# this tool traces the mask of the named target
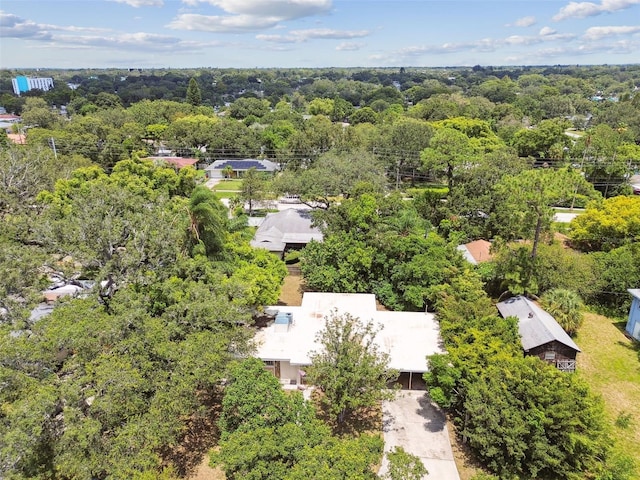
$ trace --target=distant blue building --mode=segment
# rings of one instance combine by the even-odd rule
[[[38,89],[43,91],[47,91],[54,86],[52,78],[48,77],[41,77],[35,78],[23,76],[18,76],[14,78],[13,77],[12,82],[13,90],[16,95],[20,96],[20,94],[34,89]]]
[[[630,309],[629,318],[625,329],[627,333],[640,342],[640,289],[628,289],[629,293],[633,296],[632,304]]]

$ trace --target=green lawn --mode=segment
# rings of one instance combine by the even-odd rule
[[[238,179],[231,179],[229,180],[222,180],[217,184],[213,188],[214,191],[240,191],[242,186],[242,180]]]
[[[213,191],[214,195],[219,199],[229,199],[237,197],[239,192],[229,191]]]
[[[583,352],[577,356],[579,374],[588,381],[594,391],[604,398],[606,415],[612,426],[612,434],[622,450],[633,458],[637,458],[640,435],[640,377],[640,344],[626,337],[624,333],[625,320],[621,319],[614,320],[597,314],[587,313],[584,324],[579,331],[576,342]],[[615,426],[615,421],[622,415],[630,415],[630,425],[626,428]],[[635,479],[640,479],[639,474]]]

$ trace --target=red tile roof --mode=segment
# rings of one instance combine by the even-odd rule
[[[195,158],[171,157],[147,157],[156,162],[165,162],[174,166],[179,169],[187,166],[191,166],[195,165],[199,160]]]
[[[479,263],[491,260],[492,256],[490,252],[491,243],[485,240],[476,240],[465,244],[465,245],[471,256]]]

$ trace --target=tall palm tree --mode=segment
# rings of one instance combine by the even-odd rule
[[[193,191],[189,203],[189,210],[190,222],[189,229],[194,246],[202,244],[207,255],[214,255],[222,250],[227,230],[227,212],[224,206],[206,186],[197,186]]]

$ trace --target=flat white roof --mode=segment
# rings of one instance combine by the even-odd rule
[[[282,326],[271,325],[259,331],[254,338],[257,348],[256,356],[262,360],[287,361],[294,365],[310,365],[309,352],[320,350],[320,346],[316,341],[316,335],[324,326],[326,316],[335,309],[338,314],[349,313],[365,322],[372,320],[376,324],[382,326],[382,330],[376,335],[376,340],[381,350],[390,355],[390,367],[404,372],[424,372],[428,370],[426,356],[444,352],[439,333],[439,325],[432,313],[418,312],[396,312],[376,310],[375,294],[320,293],[305,292],[301,306],[273,306],[269,309],[292,313],[293,323],[285,332]]]

